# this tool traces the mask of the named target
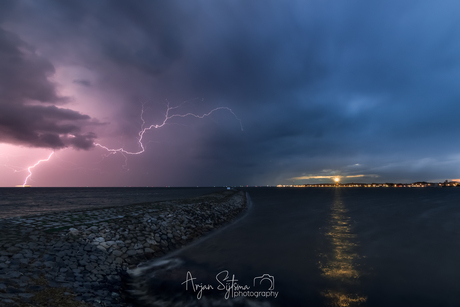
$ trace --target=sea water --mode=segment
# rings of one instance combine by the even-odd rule
[[[454,188],[250,188],[245,190],[252,203],[250,210],[241,220],[198,243],[134,271],[134,282],[146,284],[147,292],[142,295],[143,299],[154,301],[161,288],[167,285],[170,290],[168,295],[178,297],[183,296],[190,304],[217,299],[236,306],[241,297],[261,306],[349,306],[459,306],[460,272],[460,189]],[[168,284],[162,284],[161,279],[168,279]]]
[[[0,218],[19,216],[42,213],[57,211],[64,211],[72,209],[94,208],[106,206],[115,206],[158,201],[195,197],[224,190],[226,188],[135,188],[32,188],[0,188]]]

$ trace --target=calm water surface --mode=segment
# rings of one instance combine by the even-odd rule
[[[297,189],[256,188],[246,189],[252,201],[252,207],[243,219],[203,241],[169,257],[183,261],[183,272],[190,271],[196,283],[211,284],[215,288],[219,285],[215,276],[222,271],[227,271],[238,280],[238,285],[249,285],[253,290],[263,288],[268,291],[272,281],[253,279],[268,274],[273,277],[274,291],[279,293],[277,298],[267,298],[271,305],[280,306],[460,306],[459,292],[460,286],[460,189],[439,188],[401,189],[392,188],[384,189],[347,188]],[[184,284],[178,284],[177,291],[186,292]],[[144,279],[151,278],[153,273],[146,269]],[[180,279],[186,281],[185,272]]]
[[[199,196],[225,190],[225,188],[0,188],[0,218],[26,215],[54,211],[63,211],[71,209],[88,208],[93,208],[103,206],[110,206],[125,205],[146,202],[151,202],[193,197]]]

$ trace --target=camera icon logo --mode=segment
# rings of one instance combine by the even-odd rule
[[[268,274],[264,274],[261,276],[255,277],[253,280],[253,286],[256,286],[256,282],[257,283],[260,285],[263,281],[267,280],[270,284],[270,286],[268,290],[274,290],[274,286],[275,282],[274,280],[274,276]]]

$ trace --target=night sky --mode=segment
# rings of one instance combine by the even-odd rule
[[[28,174],[27,167],[55,152],[48,162],[43,162],[33,169],[28,184],[35,186],[178,186],[265,185],[333,182],[331,176],[340,176],[343,182],[389,182],[438,181],[460,178],[460,84],[460,1],[269,1],[265,0],[173,1],[65,1],[0,1],[0,186],[12,186],[23,183]],[[219,109],[203,119],[190,116],[170,118],[164,127],[147,131],[142,139],[146,150],[138,155],[111,154],[94,143],[137,152],[142,108],[146,125],[163,123],[168,102],[174,114],[205,114],[216,108],[227,107],[233,110]]]

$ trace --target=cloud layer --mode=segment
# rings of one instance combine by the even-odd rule
[[[95,140],[114,146],[130,146],[135,149],[139,130],[141,103],[146,105],[145,120],[149,123],[161,122],[167,101],[175,105],[188,101],[178,112],[203,114],[216,107],[229,106],[242,120],[246,131],[242,132],[231,113],[219,112],[203,120],[177,118],[163,129],[146,134],[146,155],[128,159],[130,172],[135,175],[106,183],[117,185],[150,182],[154,185],[274,184],[293,182],[308,182],[319,176],[362,176],[363,180],[396,181],[433,180],[458,177],[459,147],[457,143],[460,90],[456,83],[460,75],[460,43],[457,39],[460,27],[454,12],[459,5],[452,0],[443,3],[387,1],[380,3],[357,1],[330,4],[316,1],[191,1],[135,1],[47,1],[39,2],[25,0],[3,4],[0,17],[0,78],[2,89],[0,100],[0,142],[36,147],[91,149]],[[114,155],[107,163],[106,170],[124,170]],[[152,165],[153,171],[145,172],[145,165]]]
[[[54,74],[54,67],[48,60],[37,55],[34,49],[15,34],[0,28],[0,84],[1,88],[0,105],[0,142],[35,147],[58,149],[70,146],[79,149],[89,149],[92,145],[92,141],[96,136],[92,133],[82,134],[82,128],[89,123],[90,117],[70,109],[55,106],[65,104],[69,98],[58,95],[56,86],[47,78]]]

